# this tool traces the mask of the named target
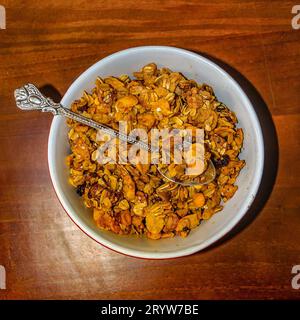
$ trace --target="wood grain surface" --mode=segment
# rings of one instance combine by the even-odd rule
[[[292,266],[300,263],[300,139],[300,30],[294,30],[291,25],[293,1],[143,1],[122,0],[106,1],[1,1],[5,7],[7,17],[6,30],[0,30],[0,265],[5,266],[7,274],[7,290],[0,290],[0,299],[61,299],[65,298],[94,299],[271,299],[300,299],[300,291],[291,288]],[[254,103],[263,127],[267,153],[263,183],[256,201],[243,222],[231,235],[205,251],[183,258],[162,261],[142,260],[124,256],[102,247],[82,233],[70,220],[59,203],[52,187],[47,166],[47,141],[52,115],[18,111],[13,100],[13,89],[27,82],[56,89],[62,95],[76,77],[88,67],[105,56],[122,49],[141,45],[171,45],[195,51],[211,58],[228,70],[241,84]]]

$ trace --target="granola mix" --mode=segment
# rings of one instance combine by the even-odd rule
[[[154,164],[98,164],[97,159],[98,146],[96,130],[68,119],[71,154],[66,159],[70,174],[69,182],[76,188],[86,207],[91,208],[95,222],[99,228],[119,234],[143,234],[152,239],[168,238],[177,235],[185,238],[191,230],[223,208],[223,203],[233,197],[238,187],[235,183],[237,177],[246,162],[238,158],[243,142],[243,130],[237,127],[237,118],[231,110],[216,98],[212,88],[205,84],[200,84],[166,68],[158,69],[155,63],[150,63],[134,74],[135,80],[126,75],[118,77],[97,78],[95,87],[91,93],[84,93],[81,99],[73,102],[71,110],[118,130],[119,121],[127,121],[129,129],[142,128],[148,131],[153,128],[203,128],[205,133],[205,157],[212,160],[217,170],[216,178],[210,184],[199,186],[183,186],[164,180]]]

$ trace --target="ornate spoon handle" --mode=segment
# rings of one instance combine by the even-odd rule
[[[130,136],[124,134],[105,125],[83,116],[72,111],[64,107],[60,103],[56,103],[49,98],[45,97],[33,84],[27,84],[22,87],[15,90],[14,94],[16,102],[17,107],[23,110],[39,110],[43,112],[50,112],[54,115],[59,115],[64,116],[96,129],[100,130],[108,134],[114,138],[118,138],[123,141],[132,144],[136,144],[140,146],[140,147],[149,151],[152,151],[151,147],[147,144]]]

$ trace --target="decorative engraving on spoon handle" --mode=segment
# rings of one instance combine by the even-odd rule
[[[55,115],[57,115],[60,104],[55,103],[54,101],[49,98],[45,97],[34,85],[29,83],[20,88],[16,89],[14,93],[15,98],[17,107],[23,110],[39,110],[43,112],[51,112]]]

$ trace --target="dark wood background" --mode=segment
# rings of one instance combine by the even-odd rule
[[[292,266],[300,263],[300,190],[299,183],[300,171],[300,128],[300,30],[293,30],[291,26],[293,1],[160,1],[61,1],[2,1],[7,13],[7,30],[0,30],[0,264],[5,266],[7,273],[7,290],[0,290],[0,299],[67,298],[119,299],[148,298],[180,299],[281,298],[300,298],[300,291],[291,288]],[[40,86],[51,85],[62,95],[78,75],[98,60],[118,50],[141,45],[170,45],[184,48],[209,56],[222,65],[239,81],[254,102],[263,125],[267,153],[264,180],[258,197],[247,218],[231,236],[209,249],[188,257],[164,261],[142,260],[124,256],[105,249],[83,234],[70,220],[58,202],[51,184],[47,166],[47,141],[52,115],[17,111],[13,97],[13,89],[30,81]]]

